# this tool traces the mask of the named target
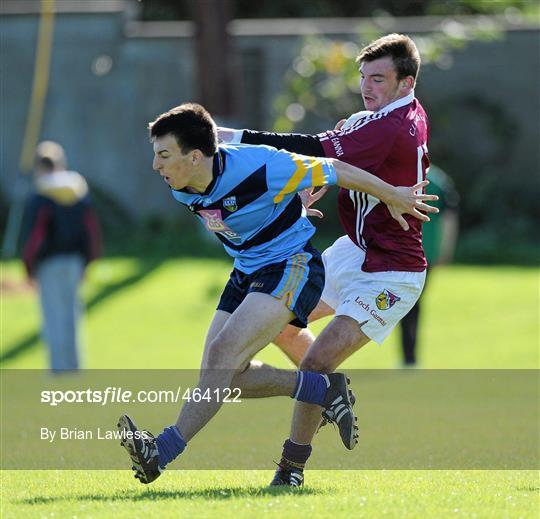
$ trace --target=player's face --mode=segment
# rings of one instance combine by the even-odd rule
[[[175,138],[172,134],[168,134],[161,137],[155,138],[153,142],[154,157],[153,162],[153,169],[159,172],[169,186],[174,189],[182,189],[188,186],[194,174],[194,170],[192,158],[192,151],[184,156]]]
[[[360,67],[361,81],[360,86],[365,108],[371,111],[377,111],[383,108],[397,99],[403,96],[402,87],[397,79],[397,73],[391,57],[387,56],[370,62],[363,62]]]

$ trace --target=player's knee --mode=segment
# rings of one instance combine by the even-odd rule
[[[234,352],[235,348],[240,342],[237,334],[234,333],[234,330],[230,330],[226,328],[217,334],[215,338],[211,341],[210,346],[210,350],[213,351]]]
[[[224,369],[224,359],[222,355],[215,351],[210,351],[208,354],[204,364],[202,367],[204,371],[205,370]]]
[[[211,342],[208,351],[205,362],[204,368],[209,370],[216,369],[238,369],[243,363],[239,356],[231,344],[224,340],[219,340],[219,336]]]
[[[209,345],[204,367],[206,369],[231,369],[235,370],[245,367],[248,360],[245,357],[245,352],[240,348],[237,340],[230,334],[224,333],[220,333]]]

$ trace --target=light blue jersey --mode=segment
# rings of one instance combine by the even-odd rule
[[[213,179],[205,193],[192,194],[184,190],[171,190],[175,199],[186,206],[199,217],[209,231],[214,232],[223,243],[227,253],[235,259],[234,267],[248,274],[264,266],[282,261],[301,250],[316,230],[306,217],[298,193],[307,188],[335,184],[337,180],[334,168],[330,160],[323,158],[306,157],[270,147],[238,144],[220,146],[214,158]]]

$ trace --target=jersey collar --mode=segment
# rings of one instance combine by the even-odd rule
[[[410,94],[391,103],[383,108],[380,109],[379,112],[389,112],[407,105],[411,103],[414,99],[415,95],[413,90]]]
[[[212,179],[210,183],[205,190],[201,195],[206,196],[211,192],[215,185],[219,177],[223,172],[225,168],[226,155],[223,151],[218,149],[218,152],[214,156],[213,160],[212,175]]]

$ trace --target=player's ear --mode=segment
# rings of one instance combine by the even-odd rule
[[[414,88],[414,78],[411,76],[407,76],[400,81],[400,86],[401,88],[406,90],[410,90]]]
[[[201,161],[203,157],[203,155],[201,151],[197,149],[191,151],[191,162],[194,167],[198,165]]]

